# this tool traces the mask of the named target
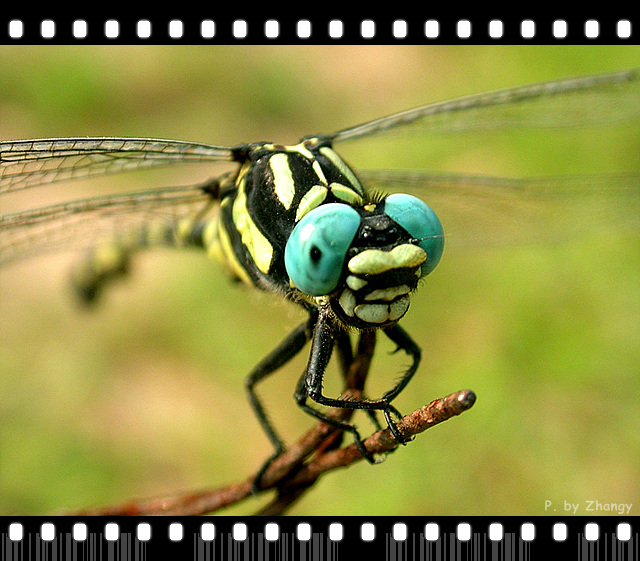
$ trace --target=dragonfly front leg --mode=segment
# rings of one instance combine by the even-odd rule
[[[334,339],[340,336],[333,325],[333,321],[327,311],[321,310],[313,332],[311,352],[307,368],[297,384],[295,395],[296,400],[301,408],[309,414],[328,424],[353,434],[358,449],[366,459],[372,463],[376,463],[375,458],[366,450],[356,427],[350,423],[332,418],[307,404],[308,397],[320,405],[345,409],[362,409],[371,412],[378,410],[384,411],[386,419],[390,419],[389,410],[397,415],[397,410],[386,400],[348,400],[329,398],[322,394],[322,387],[323,379],[334,345]]]

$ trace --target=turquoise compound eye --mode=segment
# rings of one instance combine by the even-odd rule
[[[327,295],[336,288],[343,268],[346,255],[360,225],[360,215],[352,208],[342,203],[329,203],[320,206],[306,214],[295,227],[287,242],[284,255],[286,271],[294,285],[303,292],[311,296]]]
[[[418,244],[427,254],[427,260],[422,267],[422,276],[429,274],[437,265],[442,255],[444,247],[444,233],[441,223],[434,211],[418,198],[404,194],[392,194],[385,199],[385,211],[388,216],[415,238],[422,240]]]

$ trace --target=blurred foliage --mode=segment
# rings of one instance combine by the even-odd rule
[[[446,253],[442,264],[417,295],[403,324],[424,349],[423,366],[396,404],[405,413],[457,389],[472,388],[479,398],[473,410],[434,429],[374,467],[363,463],[325,478],[291,512],[298,515],[515,515],[562,514],[564,502],[579,503],[578,514],[588,514],[587,501],[632,504],[635,515],[640,504],[639,381],[640,259],[637,236],[619,236],[613,231],[569,244]],[[110,290],[95,312],[80,311],[66,292],[67,257],[42,258],[0,272],[0,514],[37,514],[224,484],[248,476],[272,450],[245,401],[242,378],[303,317],[297,309],[228,282],[216,266],[196,254],[158,251],[141,257],[130,277]],[[292,142],[308,133],[328,132],[427,102],[532,82],[638,66],[640,48],[597,46],[402,46],[252,47],[0,46],[0,138],[104,135],[165,137],[227,145],[256,140]],[[386,136],[382,145],[344,148],[355,167],[405,165],[443,170],[520,175],[628,167],[637,170],[638,134],[619,146],[599,131],[569,144],[549,146],[542,135],[470,140],[459,137],[411,145]],[[35,207],[52,197],[75,198],[87,193],[196,182],[218,171],[192,168],[129,175],[83,184],[56,185],[5,203]],[[275,423],[290,442],[313,422],[296,407],[291,393],[306,360],[303,355],[259,387]],[[383,393],[406,362],[381,341],[370,382],[370,395]],[[253,499],[227,513],[250,514],[266,499]],[[327,391],[340,392],[333,368],[326,380]]]

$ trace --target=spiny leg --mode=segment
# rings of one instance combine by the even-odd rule
[[[421,349],[404,329],[397,324],[384,330],[388,338],[398,346],[394,352],[403,350],[412,357],[412,363],[402,376],[394,388],[383,394],[383,399],[390,403],[407,385],[417,370],[419,366],[421,358]],[[394,406],[384,410],[385,418],[394,437],[400,442],[404,444],[408,441],[400,434],[391,418],[391,413],[395,414],[399,419],[402,416]]]
[[[334,347],[334,351],[337,355],[337,359],[342,377],[345,383],[345,388],[351,389],[350,373],[352,369],[354,360],[354,354],[350,334],[346,331],[341,331],[335,334]],[[344,432],[335,433],[328,449],[335,449],[340,447],[343,441]]]
[[[364,392],[364,387],[375,345],[376,336],[374,331],[367,331],[360,333],[355,356],[352,344],[350,333],[344,330],[337,330],[334,334],[334,349],[337,354],[339,366],[345,385],[345,391],[356,391],[362,399],[366,399]],[[377,430],[383,429],[374,410],[367,410],[367,413]],[[304,394],[304,386],[305,372],[299,381],[296,392],[296,396]],[[339,432],[331,444],[331,449],[341,446],[343,433]]]
[[[339,331],[335,337],[335,346],[339,357],[342,374],[346,384],[346,389],[352,389],[360,391],[363,399],[367,399],[364,393],[365,380],[369,370],[369,365],[375,349],[376,339],[376,332],[373,330],[361,332],[358,340],[355,357],[351,345],[351,339],[348,331]],[[367,414],[378,431],[382,428],[376,414],[376,410],[367,410]],[[366,366],[362,365],[363,360],[367,361]]]
[[[310,319],[296,328],[272,351],[259,363],[245,379],[245,385],[250,403],[259,422],[275,449],[274,454],[262,465],[253,481],[252,489],[255,494],[260,488],[260,481],[269,465],[284,451],[284,445],[267,416],[263,406],[255,391],[255,385],[266,377],[280,368],[298,354],[309,339],[316,318],[312,315]]]
[[[383,329],[386,336],[398,346],[395,352],[402,350],[412,357],[412,364],[403,375],[395,387],[383,395],[383,399],[391,401],[404,389],[415,373],[419,366],[421,358],[421,349],[404,329],[398,325]]]
[[[366,449],[363,444],[359,433],[357,429],[354,425],[347,422],[332,418],[310,406],[305,402],[309,396],[307,388],[308,368],[299,379],[296,388],[294,396],[300,408],[321,421],[329,425],[353,434],[356,445],[363,456],[372,463],[375,463],[375,459]],[[354,409],[344,404],[353,403],[362,403],[360,402],[352,402],[344,400],[336,400],[341,404],[336,406],[345,409]]]
[[[353,434],[359,450],[368,461],[375,464],[375,459],[366,449],[355,426],[349,423],[331,418],[306,403],[309,397],[321,405],[345,409],[363,409],[369,411],[382,410],[385,414],[385,418],[390,420],[390,412],[400,415],[387,399],[375,400],[362,399],[352,401],[325,397],[322,393],[322,385],[324,373],[328,364],[334,344],[334,339],[338,334],[334,327],[330,314],[327,310],[320,310],[318,320],[315,324],[309,361],[305,372],[299,381],[296,388],[295,397],[300,407],[309,414],[328,424],[349,432]],[[400,442],[404,440],[397,430],[392,430]]]
[[[335,347],[338,355],[338,359],[340,364],[340,369],[343,377],[346,381],[354,359],[353,350],[349,333],[341,330],[335,335]]]

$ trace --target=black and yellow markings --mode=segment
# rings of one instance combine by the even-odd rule
[[[323,146],[318,150],[321,154],[331,161],[334,165],[347,180],[352,188],[361,198],[364,197],[364,189],[354,173],[339,155],[332,149],[327,146]]]
[[[260,153],[260,159],[266,158],[273,199],[265,198],[262,203],[267,210],[270,204],[281,204],[281,210],[275,207],[271,211],[274,217],[281,215],[282,211],[295,212],[291,227],[309,212],[330,198],[360,208],[364,205],[365,193],[361,184],[346,163],[328,146],[317,147],[320,142],[316,139],[308,139],[298,144],[290,146],[271,144],[256,145],[255,151]],[[247,183],[257,162],[249,156],[241,166],[235,180],[235,191],[233,196],[223,197],[221,204],[222,213],[230,211],[231,223],[220,219],[216,235],[213,234],[214,226],[209,234],[210,239],[218,244],[218,249],[212,242],[210,252],[216,258],[222,257],[233,274],[245,282],[252,284],[252,265],[264,275],[272,274],[276,255],[282,248],[274,247],[274,241],[269,239],[255,221],[247,191]],[[233,242],[238,237],[253,263],[247,263],[239,253],[240,249]],[[296,175],[296,170],[300,170],[300,162],[306,162],[309,173]],[[343,177],[346,184],[328,180],[328,175],[332,177]],[[231,227],[236,230],[233,234],[227,230]],[[322,163],[317,159],[321,156]]]
[[[311,139],[297,145],[287,146],[266,145],[265,148],[279,150],[270,157],[269,164],[273,177],[274,192],[280,202],[286,210],[290,209],[297,194],[304,193],[297,206],[295,219],[296,223],[309,212],[324,202],[330,194],[336,199],[353,206],[362,206],[364,199],[364,189],[353,172],[337,153],[327,146],[323,146],[317,151],[328,160],[347,181],[347,186],[337,182],[329,182],[318,160],[308,146],[312,146],[318,141]],[[316,176],[317,182],[312,184],[301,184],[294,178],[290,163],[290,158],[301,156],[311,163],[311,167]]]
[[[246,185],[246,177],[243,177],[238,185],[238,189],[235,200],[233,204],[232,217],[234,225],[241,237],[242,242],[251,256],[256,266],[262,273],[267,274],[269,273],[273,255],[273,247],[269,241],[256,225],[247,208]]]
[[[273,183],[275,194],[280,202],[286,210],[290,209],[296,194],[296,183],[289,162],[289,155],[283,152],[279,152],[272,155],[269,160],[269,166],[273,175]]]
[[[228,193],[219,200],[214,199],[195,216],[175,222],[159,220],[148,222],[143,229],[130,232],[96,248],[77,272],[77,284],[90,285],[104,278],[120,274],[126,266],[130,254],[145,247],[162,246],[182,247],[192,245],[202,245],[209,257],[222,264],[232,276],[249,285],[255,285],[257,272],[267,276],[273,274],[275,254],[283,248],[276,247],[255,222],[248,197],[247,183],[255,169],[255,160],[248,156],[241,165],[235,177],[229,176],[220,187]],[[279,203],[284,211],[291,211],[291,227],[312,210],[329,200],[340,201],[354,207],[372,211],[376,207],[368,201],[363,187],[354,173],[335,151],[318,139],[307,139],[296,145],[288,146],[271,144],[255,145],[255,150],[266,151],[268,169],[272,177],[272,186],[275,204]],[[309,174],[296,176],[295,169],[300,170],[300,161],[307,162]],[[264,205],[274,204],[265,198]],[[330,182],[329,177],[340,180]],[[274,215],[280,212],[274,207]],[[221,217],[226,213],[227,219]]]

